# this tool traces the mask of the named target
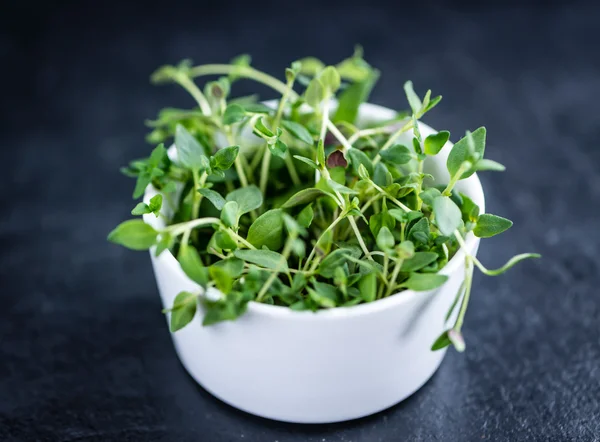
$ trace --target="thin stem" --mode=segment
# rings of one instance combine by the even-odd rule
[[[186,230],[183,235],[181,241],[182,248],[187,246],[188,242],[189,244],[189,240],[192,230],[193,229],[188,229],[190,230]]]
[[[417,202],[417,211],[421,211],[422,206],[423,202],[420,196],[422,189],[423,180],[421,176],[419,176],[419,179],[417,184],[418,186],[416,190]],[[423,167],[424,165],[422,160],[418,160],[418,173],[421,175],[423,172]]]
[[[186,222],[170,225],[163,231],[171,233],[174,236],[178,236],[186,231],[200,226],[214,224],[220,224],[220,219],[212,217],[205,218],[199,218]]]
[[[450,181],[442,193],[442,194],[446,196],[450,196],[452,193],[452,191],[458,180],[460,180],[464,172],[465,172],[471,167],[470,163],[466,162],[463,162],[456,173],[452,176]]]
[[[204,95],[196,85],[188,76],[184,75],[178,75],[175,77],[175,81],[188,91],[197,102],[203,114],[209,117],[212,113],[209,103]]]
[[[249,249],[255,250],[257,248],[254,246],[241,236],[239,235],[230,228],[229,227],[228,232],[228,233],[232,235],[232,236],[246,247]]]
[[[372,181],[371,182],[371,183],[375,189],[382,193],[395,204],[397,205],[405,211],[407,212],[411,212],[411,209],[409,208],[394,197],[386,191],[380,187]]]
[[[198,189],[204,187],[208,176],[205,170],[200,178],[197,170],[192,170],[193,175],[194,185],[193,196],[192,219],[196,219],[198,217],[200,204],[203,196],[198,191]]]
[[[339,191],[335,190],[334,191],[334,192],[337,198],[336,201],[339,207],[343,209],[344,209],[345,203],[344,197],[341,195]],[[328,169],[325,167],[320,168],[320,172],[326,180],[330,180],[331,178],[331,174],[330,176]]]
[[[341,216],[337,218],[325,229],[316,242],[307,259],[303,270],[307,270],[309,266],[309,264],[311,260],[315,254],[318,246],[321,241],[327,233],[333,229],[343,218],[343,216]],[[342,215],[346,216],[345,215],[344,212]]]
[[[470,255],[467,255],[465,262],[465,292],[462,301],[460,310],[455,324],[453,329],[460,333],[461,328],[463,324],[470,296],[472,284],[473,270],[473,266]]]
[[[252,173],[253,174],[256,169],[261,161],[263,156],[264,152],[263,153],[263,155],[260,155],[260,151],[264,151],[265,150],[263,149],[268,149],[267,145],[265,144],[259,147],[255,150],[257,151],[254,155],[252,161],[249,166]]]
[[[260,302],[272,284],[278,276],[279,271],[283,266],[284,263],[287,259],[291,251],[293,245],[293,241],[296,239],[296,235],[290,235],[287,240],[284,248],[281,253],[282,257],[274,272],[270,276],[262,287],[257,296],[255,301]]]
[[[471,256],[474,263],[479,269],[483,273],[489,276],[497,276],[503,273],[509,269],[514,265],[522,260],[530,258],[539,258],[541,255],[533,253],[525,253],[514,256],[500,268],[491,270],[486,268],[475,256]]]
[[[300,179],[298,175],[293,161],[291,155],[289,155],[289,150],[288,153],[284,156],[284,160],[289,173],[293,183],[296,186],[301,186],[302,184]]]
[[[387,132],[389,129],[389,127],[378,127],[376,128],[366,129],[360,130],[356,132],[350,137],[348,139],[348,143],[352,145],[355,142],[359,139],[367,136],[374,135]]]
[[[335,125],[334,123],[329,120],[328,115],[327,117],[327,126],[329,130],[340,142],[344,148],[344,152],[345,152],[350,149],[352,149],[352,145],[351,144],[344,136]]]
[[[377,194],[367,201],[360,210],[360,212],[364,214],[371,204],[377,200],[383,197],[381,194]],[[341,236],[341,238],[347,238],[352,231],[352,227],[350,224],[348,227]],[[370,253],[374,254],[374,251]]]
[[[400,259],[395,262],[395,264],[394,269],[392,273],[391,279],[390,279],[388,284],[388,288],[386,292],[385,297],[387,297],[391,295],[395,287],[395,283],[401,268],[403,262],[404,261]]]
[[[191,68],[190,73],[190,77],[197,77],[207,75],[228,75],[232,73],[238,76],[254,80],[266,85],[277,91],[283,95],[287,89],[287,85],[276,78],[250,67],[244,66],[238,66],[226,64],[208,64]],[[294,100],[298,98],[298,94],[292,90],[290,93],[290,97]]]
[[[361,234],[355,221],[354,217],[350,216],[352,217],[348,217],[349,221],[356,236],[360,246],[368,259],[372,261],[374,261],[368,249],[365,244]]]
[[[383,254],[384,259],[383,270],[383,276],[385,280],[385,284],[380,284],[380,286],[377,294],[377,298],[380,299],[383,297],[383,293],[384,289],[387,284],[388,271],[389,261],[389,257],[387,254]]]
[[[285,91],[282,95],[282,97],[279,101],[277,111],[274,119],[274,123],[273,127],[275,128],[279,125],[283,112],[284,109],[290,93],[291,90],[292,92],[292,83],[288,82],[286,86],[286,90]]]
[[[273,128],[276,130],[281,120],[286,103],[292,90],[293,80],[287,83],[286,90],[279,101],[277,110],[275,118],[274,117]],[[301,184],[300,178],[299,178],[293,161],[289,151],[288,151],[284,157],[284,160],[292,181],[295,186],[300,186]]]
[[[234,162],[237,174],[240,180],[242,187],[248,187],[248,180],[245,173],[242,163],[241,157],[244,156],[239,151]],[[225,127],[223,129],[227,138],[229,145],[235,145],[235,139],[230,129]]]
[[[260,190],[264,197],[266,197],[266,191],[269,172],[271,153],[267,145],[263,155],[261,168],[260,185]]]

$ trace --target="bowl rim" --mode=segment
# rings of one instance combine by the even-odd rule
[[[419,292],[412,290],[404,290],[393,294],[387,297],[370,302],[351,306],[322,309],[315,311],[295,311],[286,306],[281,306],[249,301],[246,312],[252,312],[273,317],[287,317],[295,319],[331,319],[365,315],[415,301],[419,298],[423,298],[444,288],[443,284],[441,287],[425,292]],[[170,273],[178,274],[179,277],[187,279],[191,284],[195,284],[185,274],[174,256],[169,249],[163,251],[159,257],[154,256],[155,246],[150,249],[151,257],[157,265],[163,265],[169,268]],[[476,173],[461,182],[467,187],[471,197],[480,208],[480,213],[485,213],[485,197],[481,183]],[[359,111],[361,115],[377,119],[392,119],[395,112],[389,108],[371,103],[363,103]],[[438,273],[449,277],[457,273],[464,262],[465,256],[464,249],[460,248],[456,253]],[[480,240],[471,231],[464,240],[470,253],[474,253],[477,249]],[[142,219],[147,223],[156,228],[161,228],[161,219],[145,214]],[[145,202],[158,193],[150,184],[146,190],[144,196]],[[422,132],[436,133],[437,131],[419,120],[419,126]],[[442,150],[449,151],[453,145],[449,140]]]

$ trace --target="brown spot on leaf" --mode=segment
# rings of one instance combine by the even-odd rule
[[[348,165],[348,163],[344,156],[343,152],[340,150],[336,150],[331,153],[327,159],[327,167],[329,168],[340,167],[346,168]]]

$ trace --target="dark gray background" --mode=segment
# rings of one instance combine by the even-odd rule
[[[131,6],[109,1],[95,7],[77,2],[3,5],[0,44],[2,91],[2,152],[0,238],[0,441],[294,441],[329,442],[519,440],[600,441],[600,301],[599,297],[600,129],[600,57],[596,40],[600,9],[593,2],[514,6],[501,1],[482,5],[453,2],[387,6],[374,3],[263,3],[239,6],[232,3],[186,6],[168,2]],[[425,121],[436,128],[451,130],[454,138],[483,124],[488,127],[488,156],[507,165],[505,174],[482,174],[489,211],[515,220],[515,227],[500,237],[482,241],[480,260],[494,267],[517,252],[539,251],[544,260],[523,263],[499,279],[477,276],[465,331],[468,348],[463,356],[451,350],[437,373],[423,389],[400,405],[372,417],[348,423],[314,426],[288,425],[252,417],[219,402],[196,385],[177,361],[162,314],[148,256],[105,243],[105,235],[130,214],[132,182],[118,173],[118,167],[149,152],[143,121],[165,106],[191,106],[193,101],[175,86],[151,87],[147,77],[158,65],[190,57],[198,63],[224,62],[243,51],[253,54],[254,65],[276,75],[295,58],[313,54],[333,63],[350,53],[355,43],[363,43],[367,58],[384,73],[371,101],[397,109],[405,107],[401,83],[410,78],[421,93],[428,87],[445,98]],[[239,94],[251,92],[253,84],[239,83]]]

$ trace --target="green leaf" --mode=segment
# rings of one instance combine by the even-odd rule
[[[306,277],[304,273],[296,273],[293,278],[291,289],[294,292],[298,292],[300,291],[306,286],[307,282]]]
[[[221,214],[221,220],[225,226],[230,227],[236,227],[238,222],[239,211],[239,207],[237,201],[228,201],[223,207]]]
[[[302,74],[314,76],[317,75],[321,71],[322,71],[325,66],[323,62],[318,59],[314,57],[307,57],[299,60],[301,66],[300,70]]]
[[[227,250],[235,250],[238,246],[236,240],[231,236],[230,232],[226,231],[217,231],[214,235],[214,239],[215,243],[220,249]]]
[[[157,217],[159,216],[163,201],[163,196],[160,194],[156,195],[150,199],[149,204],[149,208],[151,213],[152,213]]]
[[[429,223],[427,218],[423,217],[418,221],[409,229],[407,237],[416,241],[422,244],[426,244],[429,242],[430,230]]]
[[[215,282],[216,288],[224,294],[228,294],[232,290],[233,284],[233,276],[229,272],[227,268],[220,266],[213,265],[209,267],[209,272],[211,279]]]
[[[266,268],[280,271],[281,272],[287,272],[288,268],[287,261],[284,256],[274,251],[262,250],[236,250],[234,253],[235,256],[247,262]]]
[[[321,73],[319,77],[321,83],[325,89],[329,91],[329,93],[333,94],[339,89],[341,82],[340,76],[337,70],[334,66],[327,66]]]
[[[359,177],[364,181],[360,182],[365,184],[360,184],[367,188],[371,186],[369,182],[370,177],[369,173],[367,169],[363,164],[359,164],[358,169],[358,173]]]
[[[266,126],[263,121],[262,117],[255,122],[254,127],[254,131],[258,133],[258,135],[263,137],[264,138],[269,138],[274,136],[275,134],[268,128]]]
[[[404,259],[409,259],[413,257],[415,253],[415,247],[412,241],[404,241],[398,245],[395,250],[398,255],[399,258]]]
[[[376,239],[376,243],[379,248],[384,251],[392,249],[395,245],[395,241],[390,229],[384,226],[380,229]]]
[[[302,236],[306,236],[308,233],[306,229],[298,223],[296,219],[288,214],[282,211],[283,222],[286,229],[289,234],[293,236],[301,235]]]
[[[379,77],[379,71],[373,70],[368,75],[365,80],[353,84],[346,88],[340,95],[338,99],[338,107],[334,116],[333,121],[336,122],[345,121],[353,124],[357,118],[359,110],[361,104],[367,101],[372,90]]]
[[[288,199],[282,206],[282,208],[291,208],[296,206],[310,203],[322,196],[328,195],[327,193],[319,189],[315,188],[307,188],[309,189],[304,189],[298,192]]]
[[[460,225],[462,217],[461,211],[450,197],[442,196],[438,196],[433,201],[432,209],[435,215],[435,222],[441,233],[446,236],[450,236]]]
[[[425,190],[419,195],[419,196],[424,203],[432,207],[434,199],[442,195],[441,194],[441,193],[438,189],[434,188],[429,188]]]
[[[170,234],[168,233],[162,233],[160,239],[156,245],[155,254],[156,257],[160,256],[160,254],[169,248],[172,247],[174,240]]]
[[[393,177],[386,165],[380,162],[375,166],[375,170],[373,178],[374,183],[381,187],[385,187],[390,186],[393,182]]]
[[[201,188],[197,191],[205,197],[214,205],[217,210],[222,210],[223,206],[225,205],[226,201],[219,193],[213,190],[205,188]]]
[[[310,204],[307,206],[298,214],[297,219],[298,222],[302,227],[306,228],[310,227],[314,217],[314,212],[312,206],[312,204]]]
[[[147,172],[141,172],[137,178],[135,188],[133,194],[133,198],[136,199],[142,196],[150,183],[151,183],[152,179]]]
[[[112,231],[111,231],[107,237],[108,241],[118,244],[133,250],[146,250],[153,246],[156,243],[158,232],[153,228],[142,220],[138,219],[124,221]]]
[[[264,245],[271,250],[277,250],[281,248],[283,241],[283,211],[280,209],[273,209],[266,212],[260,216],[253,222],[248,231],[247,237],[247,241],[260,250]]]
[[[393,231],[396,225],[396,219],[386,210],[381,211],[381,212],[371,216],[369,219],[369,226],[372,233],[375,238],[377,238],[381,229],[386,226],[389,230],[389,231]]]
[[[427,273],[423,274],[419,273],[411,273],[408,279],[401,284],[401,286],[416,291],[427,291],[432,290],[439,287],[445,283],[448,278],[447,276],[443,275]]]
[[[347,153],[354,171],[354,175],[359,175],[358,169],[361,164],[365,167],[370,177],[374,175],[374,168],[371,159],[362,151],[358,149],[353,148],[348,150]]]
[[[407,223],[423,217],[423,213],[416,211],[406,212],[402,210],[398,209],[388,209],[388,213],[392,216],[398,221],[403,223]]]
[[[405,146],[396,144],[386,149],[379,151],[379,154],[383,160],[393,164],[407,164],[412,158],[412,154],[410,150]]]
[[[366,302],[371,302],[376,299],[377,289],[377,273],[368,273],[362,277],[359,281],[359,286],[358,286],[362,299]]]
[[[248,300],[242,298],[246,295],[243,292],[229,291],[225,300],[217,302],[204,301],[205,313],[202,323],[204,327],[217,323],[229,320],[234,320],[241,316],[246,311]]]
[[[400,271],[408,273],[409,272],[415,272],[430,264],[434,262],[438,259],[438,254],[433,252],[415,252],[412,258],[403,261]]]
[[[176,296],[171,310],[170,325],[170,331],[173,333],[181,329],[191,322],[196,314],[197,306],[197,295],[184,291],[182,291]]]
[[[319,78],[313,78],[310,82],[304,94],[304,98],[306,103],[313,108],[317,108],[324,99],[325,97],[325,92],[323,83],[321,82]]]
[[[246,113],[243,107],[237,104],[229,104],[223,114],[223,124],[229,125],[240,122],[246,118]]]
[[[170,181],[164,185],[165,186],[161,189],[163,193],[172,193],[176,191],[177,190],[177,186],[175,182],[174,181]]]
[[[287,145],[282,141],[278,138],[277,138],[274,143],[269,143],[267,144],[269,149],[271,153],[272,154],[278,157],[283,158],[287,150]],[[278,131],[280,130],[279,128]]]
[[[477,154],[481,158],[483,157],[485,148],[486,136],[486,131],[485,127],[480,127],[468,136],[466,136],[457,142],[452,148],[447,160],[447,168],[452,178],[457,173],[463,162],[468,161],[475,162],[474,154]],[[460,179],[464,179],[472,175],[476,171],[472,169],[462,174]],[[474,151],[472,154],[469,147],[469,138],[472,138]]]
[[[191,169],[200,170],[208,169],[210,165],[208,159],[204,153],[205,152],[203,148],[196,138],[190,134],[184,126],[179,124],[176,126],[175,139],[175,143],[178,155],[178,160],[183,166]]]
[[[231,60],[230,64],[242,68],[249,67],[251,63],[251,56],[247,54],[242,54],[237,56]],[[229,81],[232,82],[236,80],[242,76],[238,73],[238,69],[234,69],[228,76]]]
[[[237,156],[239,152],[239,146],[231,146],[219,149],[211,159],[211,167],[224,171],[230,168],[234,163]]]
[[[462,193],[459,194],[462,200],[461,211],[464,223],[471,222],[476,222],[479,216],[480,209],[469,197]]]
[[[270,114],[273,110],[272,108],[265,105],[261,103],[248,103],[243,106],[246,112],[256,114]]]
[[[448,140],[450,136],[450,132],[446,131],[440,131],[440,132],[428,136],[424,141],[424,150],[427,155],[434,155],[438,154]]]
[[[263,197],[259,188],[254,185],[251,185],[246,187],[240,188],[233,191],[226,196],[226,201],[235,201],[238,203],[240,216],[253,210],[260,208],[263,203]]]
[[[312,168],[316,170],[319,168],[318,164],[312,160],[308,158],[301,156],[297,155],[293,155],[294,158],[308,165]]]
[[[132,209],[131,214],[134,215],[142,215],[152,213],[152,212],[150,208],[146,203],[140,202]]]
[[[501,172],[505,170],[505,166],[495,161],[486,159],[480,159],[475,165],[475,169],[478,171],[497,171]]]
[[[178,255],[178,260],[182,269],[187,276],[192,280],[203,287],[206,287],[208,280],[208,270],[203,264],[198,252],[194,246],[187,244],[181,246]]]
[[[473,231],[476,237],[483,238],[487,238],[501,233],[505,231],[510,228],[513,224],[513,222],[505,218],[490,214],[481,214],[478,219],[475,227]]]
[[[341,184],[340,184],[335,181],[331,179],[330,178],[327,182],[327,183],[333,190],[338,192],[342,194],[347,194],[351,195],[354,194],[358,194],[358,192]]]
[[[336,287],[329,284],[323,283],[318,282],[313,280],[312,282],[314,289],[307,287],[307,290],[309,293],[310,298],[322,307],[327,308],[331,308],[336,307],[338,300]]]
[[[430,100],[429,104],[426,107],[422,113],[424,114],[432,109],[441,101],[442,97],[441,95],[439,96],[437,96]]]
[[[431,348],[432,351],[436,351],[447,347],[452,343],[448,337],[448,331],[444,331],[436,340],[433,344]]]
[[[237,278],[241,275],[243,271],[244,263],[241,259],[236,258],[228,258],[214,263],[212,267],[219,267],[223,269],[231,278]]]
[[[296,122],[292,121],[285,120],[281,122],[281,123],[284,128],[295,138],[307,144],[312,146],[314,142],[313,138],[309,131],[302,125]]]
[[[333,278],[336,269],[344,265],[348,259],[348,256],[359,258],[361,253],[360,249],[349,248],[340,248],[326,255],[320,263],[318,269],[318,273],[322,276],[328,278]]]
[[[412,81],[407,81],[404,85],[404,89],[407,99],[412,110],[413,114],[417,114],[420,110],[422,106],[422,103],[420,99],[413,89],[413,85]]]

